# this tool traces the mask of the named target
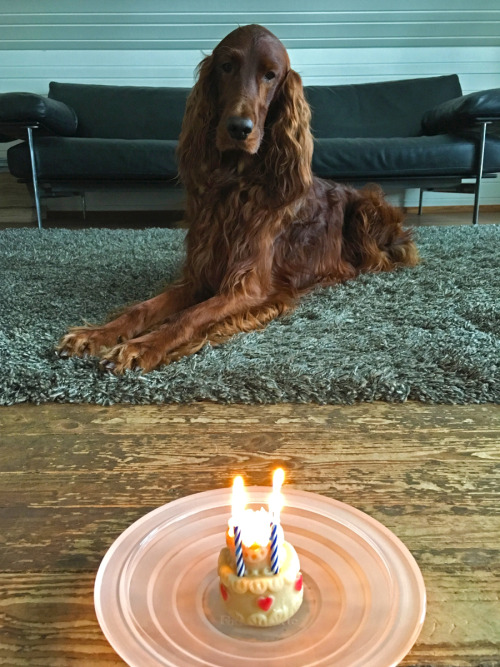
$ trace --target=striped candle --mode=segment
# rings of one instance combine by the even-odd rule
[[[245,565],[243,557],[243,553],[241,535],[241,531],[239,527],[235,525],[234,530],[234,535],[235,555],[237,576],[241,577],[245,576]]]
[[[241,523],[243,516],[245,505],[245,495],[243,478],[240,475],[233,480],[232,509],[232,520],[234,532],[234,540],[235,556],[237,576],[241,577],[245,575],[245,565],[243,557],[243,553],[241,531]]]
[[[270,555],[271,569],[272,573],[276,575],[279,571],[280,541],[278,535],[278,530],[280,523],[280,513],[282,505],[281,487],[284,480],[284,471],[280,468],[273,473],[273,491],[271,497],[270,508],[272,516],[271,533],[271,551]]]
[[[278,574],[279,570],[279,554],[278,531],[278,525],[273,520],[271,531],[271,554],[270,558],[271,562],[271,569],[273,574]]]

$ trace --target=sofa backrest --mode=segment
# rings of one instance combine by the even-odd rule
[[[190,88],[160,87],[118,86],[62,83],[50,82],[49,97],[65,103],[74,109],[78,118],[78,127],[75,136],[101,138],[144,139],[177,139],[179,135],[187,97],[190,92]]]
[[[314,136],[319,138],[374,137],[405,137],[421,135],[421,119],[424,112],[445,101],[460,96],[463,92],[457,75],[374,83],[333,86],[305,86],[305,93],[312,110],[312,127]],[[190,88],[161,87],[118,86],[50,82],[49,97],[65,103],[74,109],[78,117],[78,128],[75,136],[102,138],[145,139],[178,139]]]
[[[421,120],[424,112],[443,102],[460,96],[462,92],[457,74],[444,76],[385,82],[334,86],[305,86],[305,93],[312,110],[312,127],[314,136],[318,138],[391,137],[406,137],[421,135]]]

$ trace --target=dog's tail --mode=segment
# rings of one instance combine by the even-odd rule
[[[415,266],[419,261],[418,251],[412,237],[411,230],[403,228],[403,214],[401,210],[392,206],[386,201],[380,188],[375,185],[370,185],[355,194],[346,207],[343,232],[343,253],[346,259],[361,272],[375,272],[388,271],[400,266]]]

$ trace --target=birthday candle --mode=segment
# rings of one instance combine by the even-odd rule
[[[240,522],[242,518],[244,506],[244,486],[242,477],[240,475],[234,479],[233,486],[232,509],[234,529],[234,535],[235,555],[237,576],[241,577],[245,575],[245,566],[243,556]]]
[[[245,575],[245,565],[243,557],[242,543],[241,538],[241,532],[238,526],[234,527],[235,550],[236,568],[238,577],[241,577]]]
[[[280,546],[278,536],[278,529],[280,522],[281,496],[280,490],[284,479],[284,472],[281,468],[276,470],[273,476],[273,490],[271,500],[272,523],[271,528],[271,554],[270,558],[271,562],[271,569],[273,574],[278,574],[279,570],[279,556]]]
[[[273,574],[278,574],[279,570],[279,550],[277,528],[278,528],[277,524],[273,522],[271,530],[271,569]]]

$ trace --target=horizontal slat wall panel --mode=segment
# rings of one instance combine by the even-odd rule
[[[3,12],[24,15],[71,13],[75,15],[86,13],[105,14],[144,15],[152,13],[167,13],[198,16],[211,16],[221,14],[235,16],[247,16],[251,13],[259,14],[280,13],[293,14],[299,12],[319,12],[323,13],[361,11],[401,11],[401,0],[351,0],[347,3],[343,0],[315,0],[304,10],[304,0],[275,0],[271,3],[267,0],[252,0],[251,7],[243,10],[240,3],[236,3],[232,0],[162,0],[96,0],[87,0],[83,3],[75,4],[73,10],[69,12],[70,3],[66,0],[34,0],[17,0],[14,5],[10,0],[2,0]],[[470,0],[415,0],[408,9],[415,11],[434,11],[454,9],[458,12],[471,11]],[[474,9],[493,10],[497,7],[494,0],[480,0]]]
[[[305,84],[340,84],[390,80],[458,73],[465,93],[484,88],[500,87],[500,47],[449,48],[416,49],[407,47],[396,49],[381,48],[349,49],[289,49],[292,65],[301,75]],[[45,94],[50,80],[58,81],[109,84],[167,86],[192,86],[194,79],[194,72],[202,56],[202,50],[168,51],[122,51],[118,52],[98,51],[42,51],[27,50],[22,52],[12,51],[0,53],[0,92],[23,90]]]
[[[45,29],[37,26],[27,26],[20,30],[11,26],[0,27],[0,44],[5,49],[67,49],[73,47],[84,49],[186,49],[198,46],[210,50],[226,34],[236,28],[237,24],[231,22],[220,26],[197,26],[195,31],[191,25],[171,26],[113,26],[105,27],[94,25],[85,28],[81,26],[56,26]],[[447,23],[437,24],[421,23],[416,25],[406,24],[348,24],[340,25],[322,23],[310,24],[306,28],[316,30],[315,38],[304,36],[305,26],[300,24],[284,27],[260,20],[283,41],[287,48],[339,47],[394,46],[406,45],[418,47],[427,46],[440,46],[448,44],[467,46],[478,46],[482,44],[500,45],[497,23],[471,21],[468,36],[462,33],[463,25],[458,26]],[[30,38],[16,37],[16,33],[29,34]],[[200,35],[195,39],[192,35],[196,30]],[[398,34],[393,34],[397,26]]]
[[[16,4],[4,1],[0,7],[0,48],[5,49],[134,49],[174,49],[211,48],[228,32],[238,25],[252,22],[266,25],[280,37],[288,48],[325,48],[383,46],[465,46],[500,45],[500,8],[491,0],[478,0],[473,7],[462,0],[419,0],[410,8],[402,9],[400,0],[355,0],[348,2],[314,0],[305,9],[303,1],[277,0],[269,8],[270,2],[253,2],[251,10],[234,9],[234,3],[226,0],[214,0],[209,4],[197,0],[165,2],[161,0],[119,2],[112,0],[105,2],[87,1],[70,9],[67,0],[18,0]]]

